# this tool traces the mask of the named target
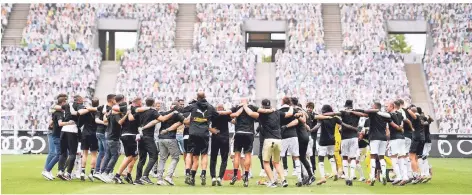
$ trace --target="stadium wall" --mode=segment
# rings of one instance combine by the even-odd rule
[[[427,28],[427,22],[423,20],[390,20],[388,21],[387,22],[387,29],[389,33],[397,34],[400,33],[404,34],[403,33],[407,34],[407,33],[411,34],[418,33],[426,33],[428,29]]]
[[[459,135],[437,134],[432,134],[432,148],[430,153],[430,157],[455,158],[472,158],[472,135]],[[49,145],[46,131],[40,131],[32,133],[29,131],[19,131],[17,145],[22,154],[47,154]],[[2,152],[14,149],[13,143],[14,141],[13,130],[10,131],[6,130],[2,130],[1,140]],[[258,155],[260,145],[258,136],[255,137],[253,145],[253,155]],[[229,134],[232,138],[232,133]]]

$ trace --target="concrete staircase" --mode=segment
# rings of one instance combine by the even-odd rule
[[[30,8],[30,4],[16,3],[14,4],[13,5],[12,10],[8,18],[8,23],[3,35],[2,40],[2,46],[16,46],[20,45],[23,31],[27,24],[27,20],[29,13]]]
[[[267,99],[271,100],[272,105],[275,107],[276,103],[277,100],[275,99],[277,95],[276,80],[276,64],[274,63],[258,63],[256,66],[256,104],[259,105],[263,99]]]
[[[183,49],[192,49],[193,43],[194,25],[197,20],[196,13],[196,4],[179,4],[179,11],[177,17],[176,26],[176,30],[175,47],[178,49],[182,48]]]
[[[422,67],[421,63],[415,63],[413,64],[405,64],[405,69],[407,77],[409,82],[408,84],[412,98],[412,104],[421,107],[424,112],[429,115],[434,117],[435,113],[430,102],[429,94],[427,89],[425,76]],[[433,122],[430,127],[430,133],[438,133],[438,126],[436,122]]]
[[[100,104],[105,104],[106,102],[106,96],[109,94],[115,93],[117,76],[120,70],[120,61],[102,61],[100,68],[100,75],[97,84],[94,96],[99,98],[100,102]]]
[[[322,10],[324,34],[324,39],[327,51],[328,50],[338,50],[338,51],[342,49],[342,27],[341,22],[340,9],[338,4],[329,4],[323,3],[322,6]]]

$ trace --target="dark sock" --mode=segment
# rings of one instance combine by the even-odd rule
[[[206,170],[202,170],[201,175],[206,176]]]
[[[245,171],[245,177],[248,178],[249,174],[249,172],[247,171]]]
[[[197,171],[195,170],[191,170],[191,174],[193,179],[194,179]]]
[[[85,173],[85,167],[82,167],[82,173],[86,174]]]
[[[115,176],[116,177],[120,177],[120,174],[116,173]]]
[[[95,171],[94,168],[91,168],[91,169],[90,173],[93,174],[94,174]]]
[[[234,169],[233,171],[234,177],[237,177],[238,169]]]
[[[186,169],[185,172],[186,175],[190,175],[190,169]]]
[[[127,177],[131,178],[131,173],[127,173]]]

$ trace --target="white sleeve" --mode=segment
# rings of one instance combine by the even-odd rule
[[[377,112],[377,114],[383,117],[387,118],[391,118],[390,114],[385,112]]]

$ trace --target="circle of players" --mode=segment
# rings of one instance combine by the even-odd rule
[[[304,109],[298,102],[297,98],[284,97],[280,107],[277,111],[266,98],[260,106],[248,105],[247,99],[241,98],[240,104],[226,111],[221,103],[214,107],[207,102],[203,92],[199,92],[194,100],[185,105],[183,100],[175,101],[167,112],[160,112],[160,103],[151,98],[144,99],[134,98],[128,103],[123,95],[109,94],[105,105],[99,105],[98,98],[92,98],[90,106],[84,106],[84,97],[74,96],[73,102],[69,103],[66,94],[57,95],[57,103],[50,108],[52,119],[48,136],[49,152],[42,175],[48,180],[56,179],[51,172],[54,166],[58,163],[57,177],[63,180],[72,180],[74,167],[79,170],[75,177],[83,181],[87,179],[121,184],[125,182],[136,185],[153,184],[149,177],[153,173],[157,178],[157,185],[174,185],[173,177],[180,155],[183,154],[185,163],[185,183],[194,186],[197,169],[201,167],[201,185],[206,185],[206,172],[210,150],[210,170],[212,186],[221,186],[226,169],[228,156],[232,152],[234,170],[230,177],[230,185],[234,185],[240,175],[244,186],[248,187],[249,183],[254,136],[259,133],[259,157],[262,169],[260,175],[267,180],[258,181],[258,185],[277,186],[287,187],[287,155],[292,156],[294,168],[298,186],[326,183],[328,178],[338,179],[343,178],[348,186],[352,186],[358,172],[360,176],[359,181],[364,181],[373,186],[377,180],[384,184],[393,177],[392,185],[399,185],[425,183],[431,180],[431,169],[427,157],[432,144],[429,135],[429,125],[433,120],[422,112],[421,108],[413,105],[406,107],[403,100],[395,100],[387,103],[384,110],[379,102],[374,102],[370,109],[354,109],[352,100],[346,101],[344,110],[335,113],[330,105],[323,105],[320,114],[314,113],[314,103],[309,102]],[[341,138],[342,171],[337,169],[334,154],[337,130]],[[365,179],[361,164],[365,157],[370,158],[367,162],[370,171],[369,180]],[[114,168],[120,155],[122,143],[125,156],[114,175]],[[316,169],[316,158],[313,151],[318,151],[318,168],[321,178],[317,182],[314,173]],[[328,157],[332,174],[325,174],[324,157]],[[393,172],[386,170],[386,152],[391,161]],[[235,127],[234,137],[230,139],[229,123],[233,123]],[[217,177],[216,168],[218,153],[221,157],[221,164]],[[86,175],[85,170],[90,153],[90,174]],[[177,128],[183,128],[183,139],[178,139]],[[137,161],[136,176],[133,181],[131,173]],[[165,163],[170,156],[171,161],[164,175]],[[157,123],[161,123],[159,131],[154,134]],[[260,123],[255,132],[254,123]],[[146,168],[144,166],[149,155],[149,159]],[[208,147],[211,136],[211,148]],[[240,165],[243,171],[238,173]],[[77,155],[80,148],[82,155]],[[318,133],[320,137],[316,144]],[[366,156],[368,150],[371,156]]]

